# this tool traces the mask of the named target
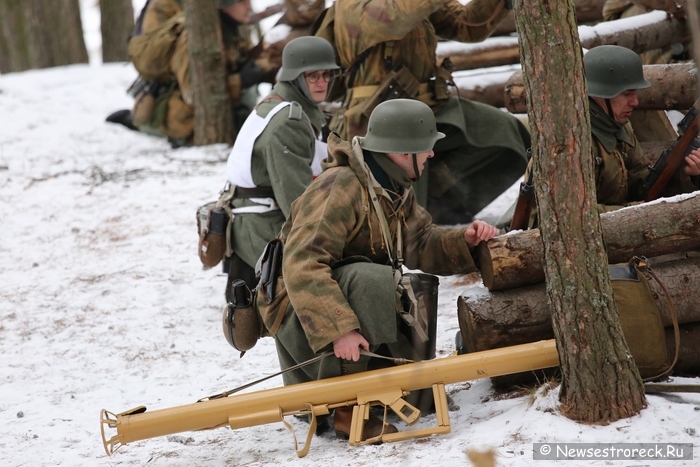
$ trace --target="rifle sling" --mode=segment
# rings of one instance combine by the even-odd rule
[[[327,351],[311,359],[257,380],[227,391],[200,399],[196,402],[202,402],[227,397],[230,395],[282,374],[298,369],[321,360],[324,358],[335,355],[333,351]],[[360,350],[361,355],[389,360],[398,365],[413,363],[413,361],[408,359],[388,357],[371,352]]]

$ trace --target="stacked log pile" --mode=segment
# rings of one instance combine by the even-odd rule
[[[526,97],[523,93],[522,78],[519,69],[519,49],[517,36],[512,33],[505,37],[492,37],[481,43],[471,44],[452,42],[443,42],[438,45],[437,54],[439,60],[449,58],[455,70],[453,74],[458,92],[462,97],[500,107],[505,107],[513,113],[527,113]],[[655,49],[669,48],[672,44],[685,43],[690,39],[690,31],[683,11],[658,1],[657,8],[665,8],[634,17],[599,23],[593,26],[583,25],[586,21],[594,21],[602,16],[602,2],[577,0],[576,4],[581,46],[587,49],[605,44],[623,46],[640,53]],[[695,66],[691,63],[682,63],[674,66],[645,69],[645,75],[654,85],[651,89],[640,94],[640,109],[674,110],[687,110],[695,100]],[[506,30],[511,28],[505,20],[500,26]],[[673,92],[672,96],[666,96],[664,92]],[[479,70],[476,72],[465,72],[465,70]]]
[[[681,343],[679,360],[674,371],[678,374],[700,375],[700,289],[697,282],[700,278],[700,191],[626,208],[601,215],[603,238],[611,264],[626,262],[634,256],[647,256],[652,269],[668,293],[654,280],[650,280],[650,286],[667,332],[667,339],[670,355],[675,351],[669,298],[674,307],[681,330]],[[515,231],[482,243],[478,248],[478,257],[483,280],[490,293],[477,296],[461,296],[458,300],[459,323],[465,351],[471,352],[503,347],[553,338],[551,318],[544,281],[542,243],[537,229],[525,231]]]

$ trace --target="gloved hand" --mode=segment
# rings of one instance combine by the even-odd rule
[[[261,81],[264,73],[264,70],[253,62],[252,61],[245,64],[239,73],[241,78],[241,87],[245,89],[257,84]]]

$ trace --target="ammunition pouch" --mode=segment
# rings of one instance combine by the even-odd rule
[[[643,259],[635,257],[627,263],[609,266],[612,289],[622,328],[628,347],[642,378],[646,380],[659,378],[670,372],[675,364],[675,359],[671,363],[668,353],[664,328],[661,320],[660,313],[653,296],[645,272],[649,271]],[[678,327],[674,312],[674,330]],[[676,332],[677,349],[680,337]]]
[[[213,268],[220,263],[224,257],[229,257],[233,252],[230,240],[233,217],[230,204],[236,186],[227,185],[220,193],[219,199],[215,202],[210,202],[197,208],[197,227],[199,236],[198,247],[198,256],[205,269]]]
[[[387,75],[367,101],[362,105],[361,110],[362,114],[368,118],[376,106],[383,102],[391,99],[404,98],[414,99],[418,96],[420,88],[420,84],[407,68],[403,65],[398,65],[390,72]]]
[[[447,84],[453,84],[453,79],[452,75],[453,67],[451,60],[447,57],[443,61],[440,66],[436,68],[434,80],[432,81],[433,93],[433,101],[424,103],[428,104],[434,111],[436,111],[445,104],[451,95]]]

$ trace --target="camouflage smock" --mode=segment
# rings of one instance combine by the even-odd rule
[[[464,6],[458,0],[370,0],[366,1],[336,0],[334,7],[333,37],[327,37],[321,29],[317,34],[325,37],[335,46],[340,66],[347,72],[363,51],[373,48],[355,74],[351,87],[379,85],[389,72],[385,64],[385,53],[388,43],[392,44],[391,61],[393,66],[404,65],[419,83],[428,83],[436,72],[436,49],[438,38],[466,42],[479,42],[488,37],[495,27],[507,14],[503,0],[473,0]],[[344,112],[337,112],[331,123],[331,130],[336,131],[346,140],[350,140],[353,136],[365,134],[368,114],[360,114],[358,107],[363,105],[368,97],[354,98],[349,90],[344,105]],[[432,106],[436,104],[430,92],[417,98]],[[494,15],[492,20],[486,24],[474,26],[485,22]],[[346,125],[344,119],[354,122]],[[352,130],[344,131],[348,126],[352,126]]]
[[[251,172],[254,183],[259,187],[272,187],[275,199],[281,209],[264,213],[235,214],[233,226],[233,247],[237,255],[253,268],[268,241],[277,237],[285,220],[289,216],[292,202],[303,193],[312,180],[311,164],[315,149],[315,134],[320,134],[323,118],[321,111],[287,82],[278,82],[267,97],[259,105],[256,111],[260,117],[266,117],[271,110],[283,101],[297,102],[300,107],[286,107],[275,115],[254,143],[251,164]],[[233,208],[255,205],[249,200],[238,199],[233,201]]]
[[[469,248],[464,239],[465,228],[445,228],[434,225],[428,213],[416,203],[412,188],[408,189],[406,200],[397,210],[388,194],[370,174],[359,145],[361,138],[356,136],[351,145],[339,138],[337,134],[331,134],[329,141],[329,157],[324,163],[324,171],[292,205],[292,212],[280,236],[285,242],[283,273],[286,288],[293,308],[300,321],[312,350],[317,352],[349,332],[360,328],[359,320],[349,305],[338,284],[331,278],[331,268],[338,261],[356,255],[363,256],[377,264],[391,264],[377,214],[369,196],[377,196],[387,219],[393,242],[397,231],[397,223],[401,221],[404,263],[410,269],[419,269],[427,273],[442,275],[465,274],[476,270]],[[262,316],[266,323],[272,321],[270,316]]]
[[[612,211],[631,204],[637,204],[645,199],[642,186],[645,179],[650,175],[649,166],[652,161],[647,160],[635,135],[631,123],[627,122],[625,125],[616,124],[595,102],[589,101],[593,136],[592,141],[592,154],[594,158],[595,168],[596,196],[599,213]],[[680,193],[691,192],[697,189],[681,166],[679,170],[670,181],[664,192],[664,196],[672,196]],[[623,130],[613,141],[611,137],[606,138],[605,134],[596,128],[596,121],[604,120],[609,125],[615,125]]]
[[[644,198],[642,184],[649,175],[649,164],[654,162],[647,159],[642,150],[639,142],[634,133],[631,123],[622,125],[613,121],[597,103],[589,99],[590,116],[592,128],[592,156],[594,160],[597,209],[598,213],[610,212],[630,205],[639,204]],[[681,167],[670,181],[664,192],[664,196],[671,196],[682,193],[695,191],[697,189],[690,178]],[[509,226],[512,217],[515,202],[496,224],[498,228]],[[532,210],[528,227],[535,229],[538,225],[536,209]],[[534,159],[529,161],[525,176],[529,178],[532,172]],[[607,127],[607,131],[602,130]]]

